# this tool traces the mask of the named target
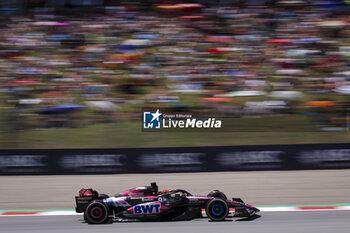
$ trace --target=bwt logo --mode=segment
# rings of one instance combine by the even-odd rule
[[[161,204],[159,203],[155,204],[141,205],[138,205],[134,206],[133,211],[134,209],[134,214],[151,214],[160,213]]]
[[[159,108],[157,111],[149,111],[143,112],[143,128],[146,129],[160,129],[161,127],[161,117],[162,113],[159,112]]]

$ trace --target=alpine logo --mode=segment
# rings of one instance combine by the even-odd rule
[[[114,205],[116,207],[127,207],[131,205],[127,203],[124,199],[124,197],[120,197],[116,198],[115,197],[112,197],[102,200],[109,205],[113,206]]]
[[[138,205],[134,206],[133,210],[135,215],[140,214],[153,214],[160,213],[161,204],[159,203],[155,204]]]

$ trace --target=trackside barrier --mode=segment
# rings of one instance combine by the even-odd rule
[[[233,171],[274,170],[326,169],[337,169],[350,168],[350,142],[341,144],[307,144],[285,145],[239,146],[203,147],[159,148],[110,149],[41,149],[19,150],[0,150],[0,175],[43,175],[78,174],[107,174],[130,173],[154,173],[177,172],[200,172]]]

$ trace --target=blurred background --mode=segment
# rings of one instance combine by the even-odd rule
[[[199,146],[349,142],[350,136],[347,132],[350,123],[347,113],[350,102],[350,1],[208,0],[186,1],[129,0],[1,0],[0,8],[0,148],[89,148]],[[174,111],[187,112],[203,112],[230,118],[232,124],[242,126],[231,132],[206,133],[190,132],[141,132],[141,112],[143,107],[165,107]]]

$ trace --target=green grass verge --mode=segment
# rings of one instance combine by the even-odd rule
[[[167,132],[163,131],[155,132],[147,132],[141,131],[141,123],[133,121],[125,121],[112,124],[105,124],[91,125],[79,128],[60,128],[42,129],[12,132],[0,132],[0,148],[4,149],[19,148],[24,149],[51,148],[131,148],[154,147],[181,147],[206,146],[258,145],[277,144],[296,144],[319,143],[343,143],[350,142],[350,134],[346,132],[317,132],[307,116],[302,116],[292,117],[288,116],[286,117],[276,117],[260,119],[234,119],[230,122],[232,131],[224,132],[201,131],[193,132]]]

